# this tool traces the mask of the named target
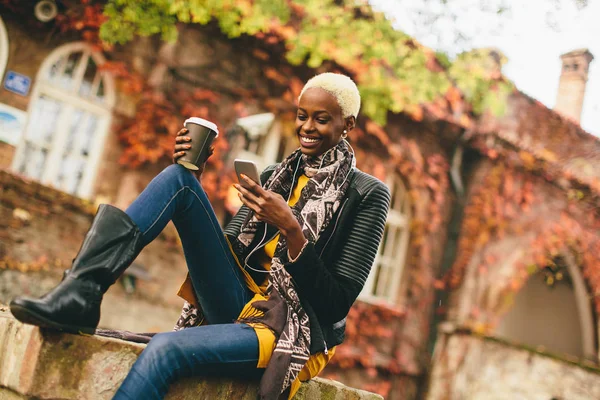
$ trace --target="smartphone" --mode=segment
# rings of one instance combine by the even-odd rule
[[[235,170],[239,181],[241,185],[244,185],[244,180],[240,176],[242,173],[248,177],[258,184],[261,185],[260,179],[260,175],[259,175],[257,166],[255,162],[248,160],[239,159],[235,159],[234,164]]]

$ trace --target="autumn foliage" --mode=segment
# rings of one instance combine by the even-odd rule
[[[404,178],[411,206],[411,246],[405,268],[407,308],[401,311],[387,306],[358,303],[348,317],[346,342],[337,349],[332,365],[341,368],[361,368],[370,377],[385,377],[367,388],[386,396],[391,388],[388,377],[415,370],[415,360],[398,349],[384,363],[377,360],[377,342],[396,340],[393,322],[414,317],[420,331],[426,334],[429,330],[432,288],[451,291],[460,287],[475,259],[477,273],[483,276],[505,256],[494,251],[493,244],[509,236],[523,236],[529,251],[519,262],[516,273],[504,289],[506,293],[517,293],[529,276],[555,263],[556,258],[568,253],[582,269],[596,308],[600,313],[600,241],[599,182],[580,182],[567,172],[549,174],[559,168],[555,154],[545,149],[537,153],[496,141],[490,137],[477,137],[463,144],[491,163],[468,193],[456,259],[448,272],[438,280],[433,271],[443,249],[432,238],[446,235],[447,209],[454,199],[450,189],[448,154],[440,150],[424,152],[418,139],[403,136],[392,138],[384,126],[390,114],[402,113],[413,121],[446,120],[462,129],[473,129],[478,115],[490,109],[503,110],[505,96],[513,90],[484,52],[465,53],[452,62],[417,43],[405,34],[394,30],[382,14],[373,12],[364,2],[307,0],[235,1],[224,0],[200,3],[183,1],[108,1],[107,5],[90,0],[83,0],[63,11],[55,22],[62,32],[75,33],[104,53],[109,61],[100,67],[117,78],[120,91],[135,100],[134,115],[119,116],[118,135],[123,147],[120,163],[132,168],[170,162],[176,133],[188,115],[200,116],[214,121],[221,94],[205,88],[186,89],[175,84],[167,90],[152,87],[147,76],[134,72],[131,65],[115,59],[114,48],[138,35],[159,35],[168,40],[176,39],[178,24],[216,24],[224,35],[231,37],[253,36],[265,46],[248,50],[255,59],[268,64],[273,54],[282,55],[287,65],[281,68],[268,65],[262,70],[265,78],[282,89],[281,99],[264,98],[260,106],[269,111],[278,110],[276,101],[293,104],[302,87],[302,80],[293,74],[293,65],[303,65],[312,70],[324,67],[354,75],[360,87],[366,117],[353,132],[352,143],[377,143],[378,152],[364,150],[370,146],[355,146],[360,168],[384,180],[390,169]],[[225,199],[232,180],[221,173],[229,145],[223,134],[215,143],[216,149],[202,178],[203,187],[212,199]],[[552,186],[566,205],[545,222],[542,229],[527,219],[544,200],[536,189],[544,185]],[[2,4],[19,11],[20,1],[0,0]],[[576,182],[566,190],[555,183],[563,180]],[[494,328],[491,316],[481,330],[489,332]],[[246,111],[241,102],[234,106],[239,117]],[[473,321],[480,320],[481,309],[473,309]],[[240,88],[240,99],[251,97]],[[15,263],[0,267],[20,268]]]

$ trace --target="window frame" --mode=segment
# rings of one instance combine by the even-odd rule
[[[116,101],[116,94],[114,78],[106,71],[97,70],[98,81],[97,85],[103,84],[104,100],[102,104],[98,103],[79,95],[79,90],[83,81],[88,61],[87,57],[92,58],[97,67],[105,63],[105,58],[88,44],[84,42],[74,42],[62,46],[56,49],[49,54],[39,68],[29,104],[24,132],[19,141],[12,165],[12,170],[17,171],[25,156],[27,137],[32,120],[33,112],[40,98],[46,96],[62,104],[64,108],[60,113],[59,119],[56,124],[57,128],[50,140],[48,147],[48,154],[45,168],[39,181],[43,184],[51,185],[58,172],[62,155],[62,150],[68,138],[71,118],[75,108],[94,115],[99,120],[95,130],[96,134],[90,147],[91,151],[87,157],[81,181],[77,189],[73,195],[83,198],[89,199],[92,194],[93,186],[106,139],[112,119],[112,110]],[[76,69],[73,73],[73,81],[79,85],[68,89],[59,88],[47,78],[50,68],[61,59],[77,52],[83,52],[82,58],[78,63]]]
[[[411,207],[406,186],[400,174],[395,172],[387,176],[386,184],[392,194],[392,200],[386,221],[385,230],[369,275],[359,296],[359,300],[371,303],[382,303],[393,306],[397,304],[399,291],[405,270],[407,259],[408,247],[410,240]],[[376,276],[383,267],[382,262],[392,271],[392,276],[386,278],[391,282],[386,294],[374,294]],[[393,240],[386,240],[386,233],[390,233],[390,225],[396,230],[395,235],[401,233],[399,237],[394,236]],[[385,256],[385,252],[392,251],[397,247],[397,254]],[[397,189],[401,192],[396,193]]]
[[[1,16],[0,17],[0,82],[4,83],[4,76],[6,69],[8,61],[9,49],[9,41],[7,31],[5,25]]]

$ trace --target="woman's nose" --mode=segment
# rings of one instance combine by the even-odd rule
[[[313,118],[310,118],[306,120],[303,125],[303,130],[307,131],[311,131],[314,130],[314,121],[311,119]]]

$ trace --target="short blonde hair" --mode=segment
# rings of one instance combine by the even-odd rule
[[[298,98],[299,101],[305,91],[311,88],[320,88],[326,91],[335,97],[341,109],[344,118],[352,116],[357,117],[360,109],[361,101],[359,90],[353,80],[349,77],[342,74],[326,72],[315,76],[307,81]]]

